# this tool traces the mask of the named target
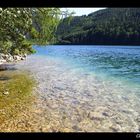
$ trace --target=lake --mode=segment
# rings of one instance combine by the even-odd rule
[[[27,61],[24,61],[17,65],[17,68],[24,70],[30,70],[38,82],[38,86],[36,90],[40,99],[37,105],[42,111],[43,118],[46,114],[49,121],[49,126],[52,126],[46,131],[65,131],[65,130],[73,132],[81,131],[92,132],[103,132],[107,131],[127,132],[140,131],[140,61],[140,46],[96,46],[92,45],[90,46],[82,45],[84,46],[58,45],[52,45],[44,47],[34,46],[37,52],[38,53],[28,56]],[[45,128],[43,120],[38,114],[39,125]],[[57,122],[57,128],[56,125],[56,120]]]
[[[130,46],[92,46],[88,45],[90,46],[55,46],[39,47],[35,46],[36,51],[37,51],[36,55],[43,55],[47,57],[50,57],[61,60],[60,59],[75,69],[78,69],[83,71],[87,73],[93,73],[103,77],[111,78],[114,80],[120,80],[124,81],[129,82],[132,84],[138,84],[139,86],[140,80],[140,47]]]

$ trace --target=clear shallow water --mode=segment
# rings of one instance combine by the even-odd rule
[[[102,132],[106,131],[128,132],[133,132],[135,131],[140,132],[140,84],[139,86],[140,79],[139,70],[140,51],[139,47],[125,47],[87,46],[57,46],[39,47],[35,46],[37,53],[28,57],[27,60],[22,62],[17,65],[18,69],[27,70],[31,71],[38,82],[36,90],[38,96],[38,100],[34,106],[34,110],[31,112],[25,113],[32,117],[25,120],[31,124],[32,120],[34,121],[32,127],[33,131],[38,131],[40,127],[45,131],[64,131],[75,132],[79,131]],[[32,112],[39,112],[39,113],[32,115]],[[26,128],[24,129],[31,130],[30,126]],[[26,118],[23,118],[23,123]]]
[[[129,82],[126,84],[131,84],[139,86],[140,80],[140,47],[130,46],[56,46],[40,47],[34,46],[37,51],[36,55],[43,55],[47,57],[53,57],[51,58],[61,59],[67,63],[67,65],[71,65],[73,68],[82,70],[88,73],[95,73],[102,77],[109,79],[115,80],[119,80]]]

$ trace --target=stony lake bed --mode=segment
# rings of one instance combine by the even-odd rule
[[[69,60],[65,59],[60,59],[57,57],[52,56],[49,54],[60,54],[56,51],[56,47],[53,51],[53,48],[49,49],[45,48],[47,50],[45,55],[39,54],[28,56],[26,60],[18,63],[14,66],[17,70],[26,71],[36,80],[37,84],[33,91],[33,100],[27,106],[25,103],[23,109],[14,117],[10,117],[0,125],[0,131],[3,132],[139,132],[140,130],[140,102],[140,87],[137,83],[133,85],[134,84],[124,84],[128,82],[123,80],[119,80],[108,78],[102,78],[103,76],[94,72],[83,69],[83,66],[89,67],[85,64],[85,58],[82,64],[74,66],[73,62],[69,64]],[[62,48],[59,49],[65,54],[69,51],[68,55],[72,54],[73,48],[61,50]],[[73,60],[78,57],[79,53],[76,53]],[[137,76],[135,80],[140,79]],[[96,62],[100,62],[96,58]],[[81,54],[79,59],[82,59]],[[86,47],[86,50],[90,49]],[[43,53],[45,52],[43,47]],[[76,51],[74,48],[74,52]]]

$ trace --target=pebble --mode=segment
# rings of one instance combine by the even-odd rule
[[[75,125],[71,128],[73,129],[77,132],[78,131],[82,131],[82,129]]]
[[[88,117],[92,120],[99,120],[99,121],[103,119],[104,119],[104,117],[102,113],[98,112],[90,112],[88,115]]]
[[[136,119],[137,122],[140,122],[140,117],[139,115]]]
[[[9,95],[9,92],[7,91],[2,93],[5,95]]]
[[[72,132],[73,130],[69,128],[66,128],[62,129],[62,132]]]
[[[77,78],[77,75],[73,72],[67,71],[66,72],[64,68],[65,73],[59,74],[60,70],[63,71],[55,64],[57,64],[53,59],[51,62],[43,57],[37,62],[38,58],[32,58],[25,62],[20,64],[21,69],[27,68],[31,70],[35,77],[38,83],[38,88],[35,88],[36,94],[39,99],[33,104],[32,111],[30,110],[25,111],[19,116],[25,120],[25,115],[27,116],[26,118],[31,125],[18,124],[17,118],[9,121],[16,124],[12,128],[9,122],[4,122],[7,129],[2,129],[1,125],[0,127],[1,130],[18,131],[17,123],[19,127],[24,127],[19,130],[37,132],[39,131],[44,132],[77,132],[81,131],[92,132],[98,132],[109,131],[113,132],[124,131],[132,131],[130,125],[134,128],[129,121],[125,119],[130,115],[125,113],[122,114],[121,110],[119,115],[117,108],[128,109],[123,107],[129,107],[129,102],[126,102],[125,105],[121,104],[121,100],[116,98],[115,89],[112,90],[112,97],[108,94],[112,87],[107,87],[105,82],[103,87],[101,82],[96,83],[97,80],[92,77],[89,79],[85,79],[82,77]],[[140,118],[134,117],[136,124],[140,123]],[[111,101],[105,97],[109,96],[113,100]],[[87,80],[92,84],[87,86]],[[105,90],[104,87],[109,88],[109,90]],[[59,68],[56,71],[55,67]],[[134,113],[133,109],[131,112]],[[125,118],[123,115],[126,115]],[[102,91],[100,94],[100,90]],[[136,109],[132,107],[134,110]],[[118,91],[119,96],[120,95]]]

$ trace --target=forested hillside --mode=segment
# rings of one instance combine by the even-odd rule
[[[71,20],[69,24],[67,22],[67,18],[63,19],[63,20],[59,25],[56,34],[58,40],[57,44],[92,44],[121,45],[140,45],[140,8],[108,8],[106,9],[100,10],[96,12],[90,14],[86,16],[87,15],[81,16],[74,16],[72,20]]]

